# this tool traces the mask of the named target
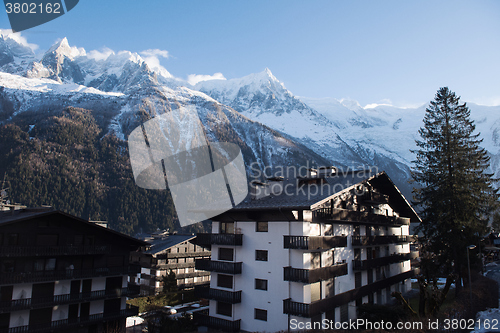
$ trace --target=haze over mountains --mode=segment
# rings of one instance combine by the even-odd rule
[[[124,51],[97,56],[70,45],[66,39],[62,39],[41,56],[36,56],[27,44],[4,35],[0,37],[0,125],[12,124],[17,126],[33,140],[47,141],[42,132],[43,121],[52,115],[64,118],[64,109],[77,108],[92,117],[98,127],[96,137],[100,140],[107,136],[115,136],[124,143],[131,131],[146,120],[184,105],[195,105],[209,141],[230,141],[241,146],[247,166],[256,163],[260,168],[286,166],[315,165],[333,165],[345,168],[375,167],[386,172],[407,197],[411,199],[410,171],[412,154],[425,111],[425,105],[418,108],[400,108],[388,105],[362,107],[355,101],[348,100],[300,98],[293,95],[268,69],[238,79],[202,81],[193,86],[185,81],[174,77],[162,66],[151,69],[140,55]],[[491,107],[468,104],[486,148],[492,157],[492,171],[500,177],[500,106]],[[126,145],[122,144],[120,155],[127,157]],[[5,165],[0,171],[5,173],[9,168]]]

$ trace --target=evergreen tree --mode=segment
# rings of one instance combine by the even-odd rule
[[[163,293],[167,294],[169,293],[178,292],[176,275],[174,271],[170,270],[168,274],[163,276],[162,281],[162,285]]]
[[[498,192],[491,186],[495,180],[486,171],[489,165],[489,158],[485,150],[480,147],[479,133],[475,134],[475,125],[470,119],[470,111],[466,104],[460,104],[460,98],[445,87],[439,89],[435,97],[426,110],[424,125],[419,131],[422,140],[417,140],[416,160],[412,173],[413,178],[421,187],[414,189],[416,205],[420,207],[422,222],[416,231],[421,233],[420,240],[423,247],[423,253],[428,253],[428,265],[423,261],[423,272],[428,277],[437,273],[435,267],[440,267],[443,273],[456,273],[460,282],[467,266],[467,245],[479,245],[480,239],[486,234],[489,217],[498,204]],[[457,293],[460,289],[460,283],[457,283]]]

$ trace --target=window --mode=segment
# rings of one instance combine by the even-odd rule
[[[35,271],[51,271],[55,270],[56,266],[56,259],[54,258],[48,258],[46,259],[37,259],[35,262],[35,266],[34,264]]]
[[[13,233],[8,235],[8,244],[6,245],[18,245],[18,235],[17,233]]]
[[[256,222],[256,232],[268,232],[268,222]]]
[[[75,235],[74,241],[74,245],[76,246],[80,246],[83,245],[83,235]]]
[[[310,255],[311,264],[311,268],[313,269],[322,267],[321,262],[321,253],[319,252],[312,252]]]
[[[38,234],[36,237],[36,245],[39,246],[57,246],[58,244],[58,235],[56,234],[49,234],[41,235],[43,234]]]
[[[367,283],[369,284],[373,283],[373,271],[374,270],[370,269],[367,272]]]
[[[218,259],[220,260],[229,261],[233,261],[234,253],[234,249],[228,248],[219,248],[219,254]]]
[[[229,234],[234,234],[234,222],[220,222],[220,233]]]
[[[325,313],[325,317],[327,320],[335,322],[335,308],[329,310]]]
[[[90,235],[85,237],[85,241],[84,245],[87,246],[93,246],[95,243],[95,237],[94,235]]]
[[[255,279],[255,289],[262,290],[268,290],[268,281],[263,279]]]
[[[231,317],[232,315],[232,304],[218,301],[217,303],[216,312],[218,314]]]
[[[254,318],[258,320],[267,321],[267,310],[259,309],[255,308],[254,311]]]
[[[255,255],[255,260],[258,261],[268,261],[268,251],[266,250],[256,250]]]
[[[222,274],[218,274],[217,277],[217,286],[219,287],[228,288],[232,288],[233,286],[233,276],[229,275]]]
[[[2,271],[5,272],[14,272],[15,265],[14,260],[10,260],[4,260],[3,263],[3,267]]]
[[[354,260],[361,260],[361,250],[357,248],[358,249],[354,249]]]
[[[313,302],[321,299],[321,282],[318,282],[310,284],[311,292],[311,302]]]
[[[348,322],[349,320],[348,308],[348,304],[344,304],[340,306],[340,321],[343,322]]]
[[[362,277],[361,272],[356,272],[355,275],[355,288],[358,288],[362,286]]]

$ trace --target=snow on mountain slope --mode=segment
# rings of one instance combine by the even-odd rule
[[[222,103],[231,107],[242,114],[253,120],[264,124],[299,141],[327,159],[334,165],[344,166],[364,163],[339,136],[336,131],[344,126],[339,123],[332,122],[323,115],[310,107],[297,98],[266,68],[263,72],[249,75],[239,79],[202,81],[195,85],[195,89],[203,92]]]
[[[76,106],[93,110],[99,114],[108,131],[125,141],[130,132],[144,120],[175,109],[180,105],[192,105],[196,107],[209,139],[234,142],[241,146],[247,163],[258,161],[260,166],[297,165],[313,160],[321,165],[330,164],[342,167],[376,166],[387,172],[407,197],[411,197],[411,188],[407,181],[410,176],[412,154],[425,111],[425,106],[409,109],[383,105],[363,107],[356,101],[349,100],[297,98],[268,70],[237,79],[202,81],[193,86],[186,82],[173,77],[163,68],[152,69],[140,55],[126,51],[93,53],[72,46],[63,38],[37,60],[27,44],[2,35],[0,39],[0,106],[0,121],[11,120],[22,111],[51,110],[68,106]],[[487,107],[471,104],[472,116],[484,138],[484,146],[490,153],[492,170],[500,176],[500,107]]]
[[[35,54],[28,44],[23,41],[15,34],[2,34],[0,30],[0,71],[8,73],[20,73],[26,70],[29,63],[35,61]]]
[[[349,126],[343,132],[343,137],[350,145],[359,144],[367,148],[383,151],[398,160],[395,156],[399,156],[401,162],[409,166],[415,157],[409,150],[416,149],[415,140],[421,139],[418,133],[419,128],[423,126],[423,119],[427,105],[423,105],[417,108],[400,108],[388,105],[379,105],[373,108],[356,108],[349,122]],[[491,157],[490,171],[494,172],[496,176],[500,176],[500,106],[484,106],[471,103],[466,103],[471,111],[471,117],[474,121],[476,126],[476,133],[481,133],[480,138],[484,140],[480,146],[487,150]],[[307,104],[321,112],[333,122],[345,120],[347,113],[340,106],[341,102],[334,99],[312,99],[302,98]],[[354,114],[359,119],[354,119]]]
[[[418,129],[423,125],[422,120],[424,116],[426,105],[416,108],[400,108],[389,105],[379,105],[363,107],[356,101],[346,99],[338,100],[331,98],[317,99],[296,97],[266,69],[264,72],[250,75],[240,79],[203,81],[197,84],[195,88],[228,105],[245,115],[283,133],[307,146],[337,166],[375,166],[387,172],[406,196],[411,198],[410,171],[414,157],[410,150],[416,149],[415,140],[419,138]],[[500,175],[500,154],[498,154],[500,145],[500,107],[483,107],[471,104],[472,118],[476,120],[477,130],[483,133],[484,140],[483,145],[490,153],[492,157],[491,166],[493,171]]]
[[[105,130],[102,134],[113,133],[119,138],[125,140],[132,130],[147,120],[163,113],[172,111],[182,105],[194,106],[205,129],[205,136],[212,141],[223,141],[237,143],[241,148],[247,165],[257,162],[259,168],[289,165],[299,166],[312,161],[320,165],[328,164],[327,161],[304,146],[261,124],[244,117],[236,111],[201,92],[185,87],[190,85],[175,78],[162,76],[150,69],[146,62],[137,54],[125,51],[109,54],[104,58],[87,56],[85,50],[69,46],[68,40],[63,39],[48,50],[41,59],[33,61],[27,66],[27,70],[16,74],[0,73],[0,123],[15,122],[19,119],[42,113],[48,114],[69,106],[89,109]],[[8,59],[12,63],[18,61],[14,56]]]

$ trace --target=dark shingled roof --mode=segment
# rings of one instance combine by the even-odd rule
[[[184,242],[195,238],[197,236],[191,235],[169,235],[162,239],[158,239],[148,240],[151,245],[150,249],[149,249],[144,253],[152,254],[156,254],[166,250],[174,246]]]
[[[348,172],[322,178],[320,177],[314,178],[295,178],[283,180],[283,191],[278,195],[272,195],[255,200],[249,194],[246,199],[237,205],[233,210],[268,209],[280,208],[287,209],[309,209],[326,199],[345,190],[349,189],[355,185],[368,180],[377,174],[370,171],[360,171],[356,172]],[[309,181],[313,182],[311,185],[305,184]]]
[[[0,226],[43,217],[54,215],[60,215],[76,222],[84,223],[92,228],[96,228],[127,240],[132,245],[139,247],[148,245],[148,243],[111,229],[103,227],[97,224],[55,209],[51,207],[39,207],[37,208],[28,208],[10,211],[4,211],[0,212]]]
[[[257,199],[252,199],[250,192],[243,201],[226,213],[236,212],[274,210],[313,210],[327,200],[350,190],[359,184],[367,183],[368,182],[382,193],[389,196],[389,204],[403,217],[410,218],[411,222],[421,222],[420,218],[413,208],[385,172],[373,172],[370,170],[359,170],[361,171],[341,172],[332,176],[304,178],[292,178],[283,180],[283,191],[275,195],[271,195]]]

